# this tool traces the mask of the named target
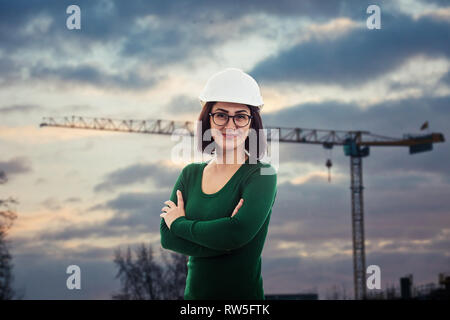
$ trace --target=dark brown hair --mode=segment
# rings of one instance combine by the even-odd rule
[[[249,137],[252,133],[250,132],[245,141],[245,149],[249,154],[249,159],[250,163],[254,163],[255,159],[259,160],[264,157],[266,149],[267,143],[266,136],[263,130],[263,126],[259,108],[251,105],[245,105],[250,108],[250,113],[252,117],[249,130],[254,128],[256,135],[256,146],[253,146],[251,151],[249,145]],[[197,138],[199,150],[203,153],[208,145],[212,143],[213,139],[211,136],[211,141],[204,141],[203,139],[205,131],[211,129],[210,122],[210,118],[209,113],[211,112],[212,108],[216,102],[214,101],[212,102],[207,102],[203,107],[198,119],[201,123],[201,126],[197,126]],[[252,151],[256,148],[256,154],[252,154]],[[215,147],[211,153],[212,155],[215,151]]]

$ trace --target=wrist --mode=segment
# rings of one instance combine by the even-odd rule
[[[171,224],[170,230],[173,231],[174,227],[176,228],[177,223],[182,221],[185,220],[185,216],[180,216],[176,218]]]

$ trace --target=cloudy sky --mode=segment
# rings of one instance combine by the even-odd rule
[[[422,122],[429,121],[429,132],[440,132],[450,138],[450,7],[446,1],[377,1],[381,9],[381,30],[369,30],[366,25],[368,1],[169,1],[0,1],[0,169],[6,173],[9,182],[0,186],[0,198],[15,197],[20,203],[14,207],[19,216],[9,234],[14,261],[15,287],[24,293],[26,299],[108,299],[119,287],[113,260],[114,249],[146,243],[159,247],[159,212],[184,164],[171,162],[171,151],[175,144],[168,136],[134,134],[55,128],[38,128],[43,116],[111,117],[117,119],[163,119],[195,121],[201,109],[197,97],[209,76],[227,67],[237,67],[251,74],[260,84],[265,104],[262,115],[264,124],[270,126],[369,131],[376,134],[401,138],[406,133],[419,133]],[[278,193],[263,254],[264,289],[267,294],[317,292],[322,299],[333,285],[344,288],[351,297],[353,285],[349,158],[344,155],[341,147],[335,147],[330,153],[319,145],[281,144],[278,174]],[[438,272],[450,272],[450,150],[447,142],[434,145],[432,152],[410,155],[405,147],[372,147],[370,157],[363,159],[366,250],[366,265],[380,265],[382,288],[398,283],[400,277],[413,273],[415,284],[437,283]],[[72,264],[80,265],[82,273],[82,290],[67,290],[65,269]],[[81,9],[81,30],[68,30],[66,7],[76,3]],[[326,161],[329,156],[333,161],[331,184],[327,180]]]

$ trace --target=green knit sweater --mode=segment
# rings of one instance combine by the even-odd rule
[[[239,168],[222,189],[213,194],[205,194],[201,187],[203,171],[208,162],[192,163],[184,167],[175,184],[170,199],[177,204],[176,190],[179,189],[182,193],[185,205],[185,217],[179,217],[173,222],[169,230],[163,218],[160,225],[161,245],[165,248],[189,256],[188,269],[184,299],[264,299],[263,282],[261,275],[261,256],[277,191],[277,175],[275,169],[269,164],[258,161],[252,165],[248,159]],[[241,198],[245,199],[236,216],[230,216]]]

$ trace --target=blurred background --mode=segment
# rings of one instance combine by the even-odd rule
[[[335,130],[363,130],[389,137],[438,132],[450,138],[450,7],[448,1],[375,1],[381,10],[381,30],[366,27],[368,1],[91,1],[0,1],[0,209],[3,221],[0,257],[9,263],[10,280],[1,282],[11,289],[8,297],[28,299],[107,299],[124,289],[117,272],[126,265],[114,254],[117,249],[137,248],[142,244],[153,248],[154,261],[161,261],[159,215],[183,166],[170,160],[174,142],[167,135],[112,132],[63,128],[39,127],[43,117],[83,116],[117,119],[195,121],[202,109],[197,97],[210,75],[229,67],[237,67],[253,76],[260,84],[265,104],[261,114],[265,126]],[[325,149],[319,145],[280,143],[278,192],[263,253],[262,273],[266,295],[330,299],[354,299],[350,170],[349,159],[340,147]],[[372,290],[374,296],[388,290],[400,294],[400,278],[409,275],[416,292],[441,288],[439,273],[450,273],[450,151],[448,143],[438,143],[430,151],[411,155],[405,147],[372,147],[370,156],[363,159],[364,213],[366,266],[377,265],[381,271],[381,290]],[[77,264],[81,270],[81,290],[68,290],[66,267]],[[81,10],[81,29],[68,29],[66,8],[75,3]],[[333,163],[328,178],[327,158]],[[160,270],[168,270],[162,262]]]

